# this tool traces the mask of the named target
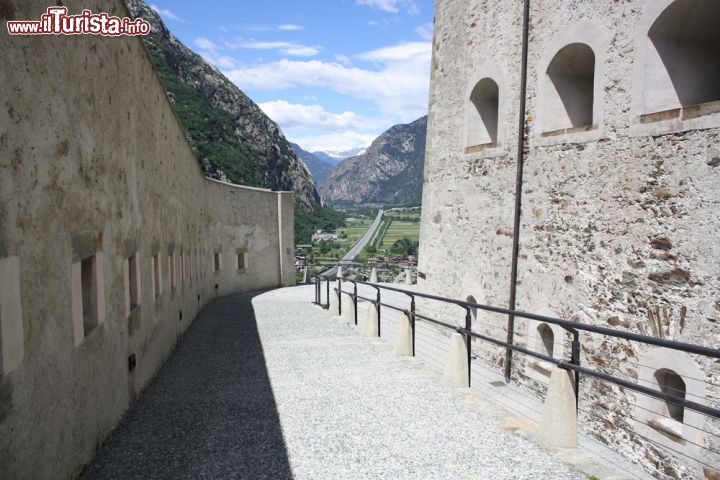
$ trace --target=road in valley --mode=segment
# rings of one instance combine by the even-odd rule
[[[353,262],[363,249],[370,241],[382,223],[382,220],[384,212],[383,210],[379,210],[375,220],[360,238],[343,257],[338,263],[340,264]],[[334,276],[337,272],[337,267],[333,267],[323,273],[323,275]]]

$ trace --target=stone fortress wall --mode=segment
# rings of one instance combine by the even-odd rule
[[[0,42],[2,104],[0,124],[0,479],[72,479],[116,424],[135,397],[144,389],[202,307],[217,296],[293,284],[293,194],[225,184],[204,177],[140,38],[78,36],[11,37],[2,32]],[[0,1],[2,19],[37,20],[49,4],[41,0]],[[92,4],[93,11],[129,16],[121,0],[101,0]],[[70,13],[80,12],[88,2],[65,1]]]
[[[713,347],[720,345],[720,77],[720,3],[702,0],[626,0],[611,2],[580,2],[568,0],[531,0],[525,162],[522,192],[517,309]],[[437,0],[436,11],[418,287],[420,291],[501,306],[508,306],[512,252],[522,39],[522,2]],[[719,424],[686,410],[684,419],[665,404],[586,378],[581,385],[581,425],[590,433],[661,477],[703,477],[702,466],[684,455],[720,465],[720,457],[710,455],[708,447],[720,453]],[[680,377],[688,399],[719,406],[720,364],[697,356],[583,334],[582,364],[658,389]],[[570,338],[560,327],[516,319],[515,342],[555,357],[569,358]],[[515,354],[513,379],[540,397],[547,380],[545,365]],[[507,336],[507,317],[479,312],[473,327],[502,340]],[[475,353],[492,369],[502,372],[504,351],[474,342]],[[671,439],[663,428],[680,434]],[[657,419],[664,427],[648,427]]]

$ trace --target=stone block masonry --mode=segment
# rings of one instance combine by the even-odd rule
[[[716,26],[720,2],[685,0],[628,0],[620,2],[579,2],[571,0],[531,0],[526,123],[522,135],[526,138],[520,231],[513,232],[522,40],[522,2],[437,0],[420,243],[418,291],[504,307],[508,306],[513,234],[519,233],[517,309],[718,348],[720,344],[720,167],[720,113],[720,35]],[[581,407],[592,415],[580,413],[580,426],[660,477],[702,477],[703,467],[684,456],[714,462],[707,452],[720,450],[720,425],[716,420],[672,417],[672,408],[656,404],[650,408],[665,415],[663,422],[643,417],[644,400],[615,389],[601,388],[600,382],[581,380]],[[583,340],[582,363],[661,389],[675,384],[689,398],[710,402],[720,399],[720,364],[683,354],[668,356],[630,342],[606,341],[590,336]],[[563,330],[536,322],[516,321],[515,342],[556,358],[568,358],[570,340]],[[550,379],[549,365],[514,354],[513,381],[544,391]],[[481,333],[505,341],[507,334],[507,317],[480,312],[476,327]],[[502,372],[505,350],[474,341],[474,354],[493,368]],[[662,429],[638,424],[668,423],[677,422],[664,430],[683,431],[680,438],[670,439]]]
[[[182,334],[208,300],[229,294],[293,284],[293,194],[225,184],[204,178],[140,38],[0,36],[0,213],[0,479],[73,479],[157,371]],[[2,0],[0,6],[2,21],[37,18],[49,4],[38,0]],[[102,0],[93,4],[93,10],[124,16],[129,15],[121,0]],[[62,2],[72,12],[80,12],[86,3],[74,0]]]

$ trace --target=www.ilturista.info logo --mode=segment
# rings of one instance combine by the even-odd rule
[[[110,36],[147,35],[151,29],[151,24],[142,18],[134,19],[111,16],[106,13],[95,14],[86,8],[80,15],[68,15],[67,7],[49,7],[39,21],[7,21],[7,30],[10,35],[77,35],[81,34]]]

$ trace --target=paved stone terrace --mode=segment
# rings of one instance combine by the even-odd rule
[[[226,478],[367,479],[506,479],[578,479],[585,478],[534,444],[497,427],[496,420],[481,408],[463,401],[417,360],[394,357],[387,341],[362,337],[349,327],[331,319],[328,312],[312,305],[312,285],[218,299],[203,310],[151,385],[137,401],[85,472],[84,479],[222,479]]]

